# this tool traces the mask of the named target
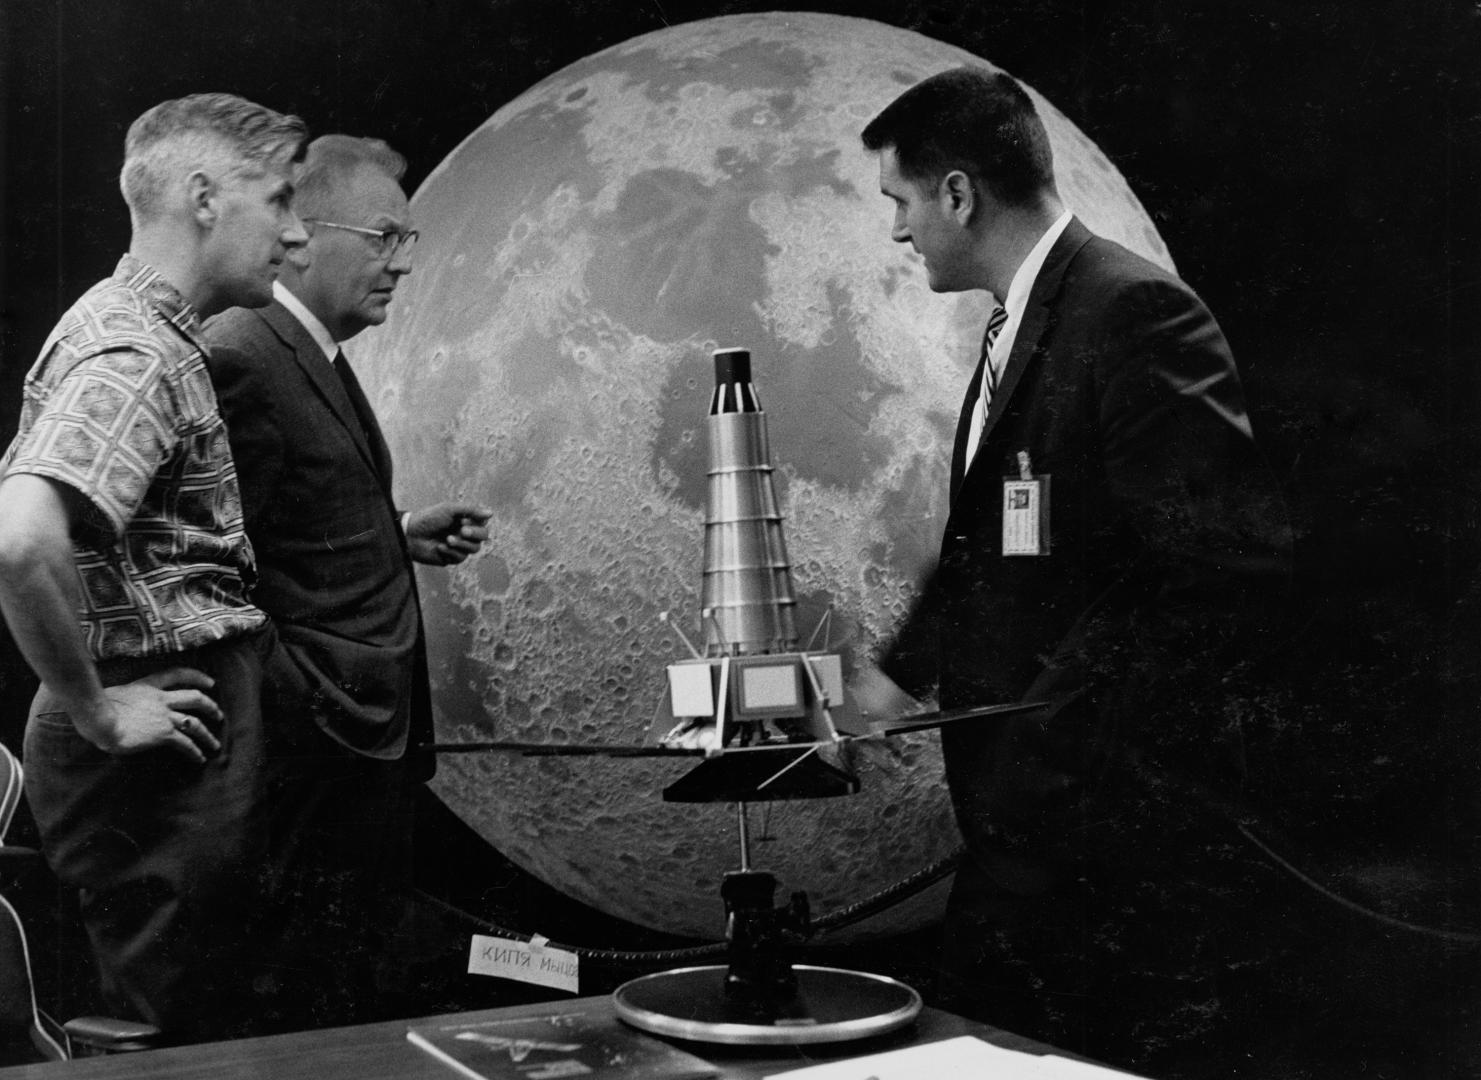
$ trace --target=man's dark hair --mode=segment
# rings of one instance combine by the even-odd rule
[[[873,153],[893,147],[901,176],[913,182],[935,184],[953,170],[963,170],[1007,205],[1024,206],[1055,190],[1052,154],[1046,130],[1025,90],[1007,74],[963,66],[934,75],[914,85],[883,110],[864,129],[861,136],[865,148]]]

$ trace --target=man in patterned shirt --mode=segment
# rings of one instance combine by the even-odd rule
[[[243,525],[235,468],[204,360],[200,319],[233,305],[265,305],[284,255],[307,239],[291,207],[291,171],[307,136],[303,122],[227,94],[203,94],[161,103],[129,128],[120,185],[131,215],[132,243],[112,276],[92,288],[63,316],[27,377],[19,433],[0,464],[0,607],[21,650],[42,681],[25,733],[26,787],[49,866],[76,890],[110,1010],[160,1026],[168,1039],[182,1041],[236,1034],[248,1016],[241,974],[260,840],[248,813],[260,770],[260,662],[272,643],[266,616],[246,599],[254,563]]]

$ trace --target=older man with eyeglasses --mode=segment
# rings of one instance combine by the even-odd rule
[[[408,894],[414,788],[432,774],[432,759],[416,748],[431,741],[431,717],[422,629],[412,563],[456,564],[481,548],[489,512],[474,503],[450,502],[405,514],[393,503],[391,458],[376,419],[345,355],[343,343],[384,319],[400,278],[411,271],[415,232],[402,188],[405,160],[382,141],[329,134],[312,142],[296,177],[295,207],[309,232],[308,244],[285,265],[267,308],[230,310],[208,324],[210,367],[238,465],[247,532],[257,553],[260,577],[253,600],[274,619],[281,646],[268,661],[264,690],[269,771],[265,808],[277,899],[264,914],[278,943],[261,983],[277,1026],[298,1027],[371,1019],[389,1012],[383,956]]]

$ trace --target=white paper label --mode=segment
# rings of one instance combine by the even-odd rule
[[[566,991],[574,994],[579,992],[579,957],[574,953],[545,946],[536,942],[526,942],[474,934],[471,942],[467,973],[504,978]]]
[[[1040,479],[1020,480],[1003,481],[1002,528],[1002,552],[1003,556],[1044,554],[1047,550],[1042,533],[1044,486]]]
[[[1002,1048],[971,1036],[961,1037],[835,1062],[809,1066],[768,1075],[764,1080],[919,1080],[925,1076],[935,1080],[980,1080],[989,1076],[993,1080],[1136,1080],[1132,1075],[1101,1066],[1053,1055],[1039,1055]]]

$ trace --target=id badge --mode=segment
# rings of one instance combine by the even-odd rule
[[[1045,475],[1034,476],[1027,450],[1018,452],[1019,476],[1004,478],[1003,485],[1001,552],[1003,556],[1038,556],[1050,554],[1049,511],[1050,476]]]

